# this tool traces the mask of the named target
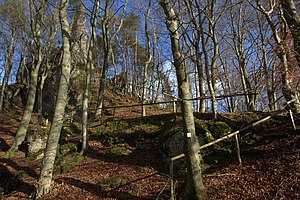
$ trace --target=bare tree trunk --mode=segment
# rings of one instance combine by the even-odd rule
[[[297,11],[296,5],[294,0],[281,0],[281,2],[283,9],[284,16],[289,27],[291,31],[292,37],[293,35],[294,48],[299,68],[300,66],[300,17]]]
[[[148,8],[145,17],[145,32],[147,44],[147,60],[145,63],[143,78],[143,84],[142,101],[142,105],[143,103],[142,110],[142,116],[146,116],[146,108],[144,104],[146,103],[146,99],[147,85],[148,71],[148,67],[151,62],[152,58],[152,55],[150,51],[150,39],[148,27],[148,23],[149,19],[150,11],[152,0],[149,0]]]
[[[43,122],[43,89],[45,81],[46,77],[47,79],[47,74],[43,74],[39,79],[41,79],[37,82],[39,82],[38,87],[37,93],[38,107],[38,123],[41,125]],[[49,66],[49,63],[48,64]]]
[[[238,16],[236,16],[232,13],[232,9],[230,12],[231,22],[231,27],[233,34],[233,43],[234,51],[236,55],[238,61],[241,80],[243,89],[245,94],[245,99],[247,108],[248,109],[246,110],[251,112],[256,110],[256,104],[255,100],[256,98],[254,93],[253,88],[249,79],[249,75],[247,69],[247,64],[245,56],[245,51],[244,47],[245,41],[245,32],[246,32],[245,28],[247,24],[245,24],[245,8],[244,8],[241,3],[238,8]],[[237,21],[237,24],[235,24],[235,21]]]
[[[42,16],[47,5],[47,0],[43,1],[40,8],[39,8],[37,13],[33,13],[33,9],[32,0],[30,0],[30,5],[31,23],[32,31],[37,48],[37,56],[36,58],[33,54],[33,59],[32,67],[30,71],[30,80],[29,89],[26,106],[22,117],[20,125],[15,137],[13,145],[11,146],[11,150],[16,149],[17,149],[20,144],[25,140],[26,135],[29,124],[33,110],[36,94],[38,78],[38,74],[42,61],[42,44],[43,46],[42,37],[41,26],[42,20]]]
[[[55,44],[55,37],[58,29],[58,25],[54,24],[50,28],[49,32],[49,36],[46,47],[44,47],[44,51],[46,55],[44,57],[44,63],[41,67],[40,70],[40,74],[41,74],[38,79],[38,89],[37,93],[38,107],[38,121],[40,125],[43,123],[43,92],[45,81],[48,76],[50,70],[52,66],[53,65],[49,63],[50,58],[51,60],[51,55],[53,51],[53,48]],[[56,8],[55,8],[51,17],[52,17],[51,22],[56,22],[57,17],[58,13],[58,9]],[[58,7],[59,3],[60,2],[57,2],[55,7]]]
[[[3,108],[4,96],[8,82],[11,71],[12,66],[13,62],[15,45],[15,36],[14,31],[15,33],[15,28],[12,28],[10,32],[10,37],[9,44],[5,58],[5,65],[4,63],[5,72],[2,83],[2,85],[0,97],[0,112]]]
[[[137,33],[135,33],[134,51],[133,56],[132,73],[132,96],[135,97],[139,96],[140,90],[141,88],[137,86],[139,85],[138,80],[138,74],[137,70],[138,60],[138,42]],[[130,55],[130,51],[129,53],[130,48],[128,48],[128,55]]]
[[[82,142],[82,147],[80,153],[82,156],[87,148],[88,136],[88,116],[89,100],[91,85],[91,80],[93,65],[93,55],[94,45],[96,41],[96,29],[98,13],[99,13],[100,1],[98,0],[94,3],[93,12],[91,19],[92,35],[89,44],[86,67],[86,76],[85,89],[83,99],[83,103],[82,124],[82,137],[83,135]]]
[[[70,77],[71,65],[70,41],[69,39],[70,33],[70,29],[67,16],[68,0],[61,0],[59,13],[60,19],[61,28],[63,45],[63,59],[61,65],[61,72],[59,85],[58,92],[54,114],[53,121],[50,130],[47,142],[45,153],[43,160],[42,167],[38,183],[37,193],[37,197],[39,198],[46,194],[50,192],[50,189],[54,164],[58,146],[58,142],[60,137],[60,133],[62,128],[65,110],[66,105],[68,100],[68,89]]]
[[[299,98],[297,92],[292,89],[290,85],[291,78],[289,72],[289,67],[287,59],[286,49],[281,45],[280,44],[279,49],[277,52],[277,55],[281,61],[282,62],[281,75],[282,88],[282,92],[287,102],[293,100],[294,100],[290,105],[290,109],[295,113],[300,113],[300,109]]]
[[[280,60],[282,64],[281,75],[282,91],[283,95],[287,102],[294,100],[290,105],[289,104],[291,110],[296,113],[300,113],[300,104],[298,95],[297,91],[293,90],[293,89],[290,84],[291,80],[291,78],[289,74],[289,67],[287,59],[286,47],[284,46],[284,42],[285,36],[281,36],[278,31],[277,28],[277,23],[274,23],[271,16],[273,9],[272,9],[268,11],[263,7],[260,1],[261,0],[256,0],[257,5],[256,9],[263,13],[272,31],[273,35],[272,35],[274,40],[275,40],[277,47],[274,49],[277,56]],[[283,33],[285,33],[284,28],[283,22],[279,21],[280,29],[281,29]],[[277,17],[281,19],[282,21],[283,15],[282,17],[282,12],[278,12],[280,16]],[[274,8],[274,4],[270,6],[272,7],[270,8]]]
[[[233,95],[231,83],[229,77],[228,67],[227,60],[220,57],[220,61],[221,61],[223,68],[224,78],[225,83],[222,84],[225,86],[223,86],[225,94],[229,94],[231,96],[225,101],[227,101],[227,105],[228,109],[229,112],[233,112],[235,111],[234,98],[232,95]]]
[[[198,149],[199,143],[195,132],[195,128],[194,119],[191,101],[187,100],[191,98],[189,87],[189,83],[188,79],[187,68],[185,64],[185,56],[181,52],[180,44],[179,25],[179,21],[171,3],[169,0],[161,0],[159,2],[164,11],[166,18],[166,22],[169,32],[171,39],[172,50],[178,85],[178,89],[181,100],[182,117],[184,122],[185,143],[187,167],[187,177],[185,190],[183,195],[183,199],[203,199],[205,195],[206,190],[203,184],[202,178],[202,174],[200,166],[200,162],[202,158],[195,149]],[[189,138],[187,133],[192,134]]]
[[[196,62],[198,77],[199,85],[199,89],[200,97],[205,96],[206,93],[205,88],[205,82],[203,70],[203,67],[199,45],[197,45],[195,51],[196,49]],[[200,99],[200,103],[199,112],[204,113],[206,109],[206,100],[204,99]]]
[[[194,47],[195,51],[195,58],[198,75],[199,89],[200,97],[202,97],[206,95],[205,87],[204,70],[201,55],[202,57],[202,53],[200,50],[200,41],[202,38],[202,45],[205,43],[203,39],[204,39],[203,34],[203,26],[202,28],[203,20],[201,16],[201,15],[203,11],[200,7],[200,6],[199,2],[195,1],[195,4],[193,1],[189,0],[190,1],[184,1],[184,2],[187,7],[188,12],[191,18],[191,22],[193,25],[196,32],[193,34],[194,38],[194,42],[190,41]],[[206,99],[205,99],[200,98],[199,112],[203,113],[206,109]],[[195,11],[199,13],[195,16]],[[194,6],[196,10],[193,10]]]
[[[103,63],[102,75],[100,79],[99,93],[98,96],[98,102],[96,114],[96,118],[100,118],[103,112],[104,96],[105,87],[107,76],[109,64],[111,52],[111,42],[117,35],[122,27],[123,19],[125,13],[127,2],[127,0],[124,3],[123,8],[123,12],[121,15],[119,24],[116,31],[111,35],[110,36],[110,31],[109,24],[111,19],[112,21],[112,16],[109,16],[110,2],[109,0],[106,0],[103,19],[102,26],[103,47],[104,54]]]
[[[213,44],[213,55],[211,61],[211,80],[209,84],[209,89],[212,96],[212,110],[214,115],[214,119],[217,119],[217,112],[216,89],[216,83],[217,65],[217,59],[219,55],[219,46],[215,28],[216,27],[216,23],[214,15],[214,6],[215,2],[213,0],[211,7],[211,17],[209,20],[210,23],[209,24],[210,34],[212,38]]]

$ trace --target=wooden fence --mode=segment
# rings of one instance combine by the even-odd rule
[[[238,160],[240,165],[242,165],[242,163],[240,151],[240,147],[238,138],[238,134],[249,129],[269,120],[272,117],[278,114],[286,111],[285,108],[287,106],[295,100],[290,100],[292,101],[287,102],[286,106],[283,108],[277,111],[275,111],[270,115],[250,124],[247,126],[241,129],[228,134],[216,140],[201,146],[196,149],[196,152],[200,153],[200,149],[201,150],[208,147],[218,143],[224,140],[228,139],[232,137],[235,137],[235,141],[237,157]],[[169,167],[170,185],[171,200],[174,200],[175,198],[174,176],[174,161],[179,159],[185,157],[184,153],[177,155],[168,159],[169,163]],[[294,121],[293,115],[290,109],[288,111],[290,115],[294,130],[296,130],[296,127]]]

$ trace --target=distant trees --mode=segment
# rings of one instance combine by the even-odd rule
[[[266,2],[266,5],[263,5],[260,0],[256,0],[256,5],[252,5],[263,14],[270,27],[272,31],[272,36],[275,43],[274,50],[275,53],[280,60],[281,64],[280,72],[281,76],[282,92],[287,102],[294,101],[290,103],[290,107],[294,112],[299,113],[300,111],[300,105],[298,93],[293,87],[291,83],[292,81],[292,76],[291,71],[293,68],[290,63],[288,58],[290,56],[288,51],[287,44],[287,36],[288,36],[286,20],[284,17],[283,10],[280,4],[276,2],[270,1]],[[276,18],[275,20],[273,16],[275,14]],[[296,50],[297,48],[297,42],[296,43]],[[295,31],[293,31],[295,36]],[[291,26],[294,27],[296,26]]]
[[[123,22],[123,20],[124,14],[126,10],[127,0],[125,0],[124,4],[122,6],[122,13],[117,24],[115,24],[115,18],[118,18],[117,17],[110,9],[115,2],[113,1],[106,0],[104,6],[104,12],[102,16],[101,23],[101,30],[103,42],[102,46],[103,54],[103,65],[100,80],[97,107],[96,116],[97,118],[101,117],[104,100],[104,91],[106,86],[106,82],[109,65],[110,60],[111,58],[112,44],[111,44],[114,39],[117,35],[121,29]]]
[[[3,41],[4,59],[4,72],[0,96],[0,111],[3,109],[4,97],[7,88],[8,82],[10,76],[15,54],[15,49],[17,45],[17,38],[21,36],[23,31],[24,31],[27,24],[25,5],[24,1],[16,1],[8,0],[0,4],[0,18],[3,29],[1,31],[2,39],[7,41]]]

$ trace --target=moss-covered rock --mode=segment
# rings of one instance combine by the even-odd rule
[[[49,128],[47,127],[41,127],[36,130],[37,131],[32,131],[28,133],[27,138],[28,149],[27,156],[27,160],[33,161],[34,160],[43,158],[44,154],[44,150],[46,147],[47,139],[49,131]]]
[[[103,181],[99,183],[100,185],[100,189],[104,191],[108,191],[107,190],[115,188],[120,187],[128,183],[128,181],[125,177],[119,176],[113,176],[111,177],[110,177]]]
[[[61,168],[62,169],[62,173],[66,173],[67,172],[75,166],[79,164],[80,164],[80,162],[85,158],[81,155],[76,155],[75,157],[71,158],[64,163]]]

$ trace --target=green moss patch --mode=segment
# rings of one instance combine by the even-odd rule
[[[128,183],[128,181],[125,177],[119,176],[114,176],[110,177],[105,180],[101,183],[100,184],[100,189],[104,191],[105,191],[119,187],[120,187]]]

